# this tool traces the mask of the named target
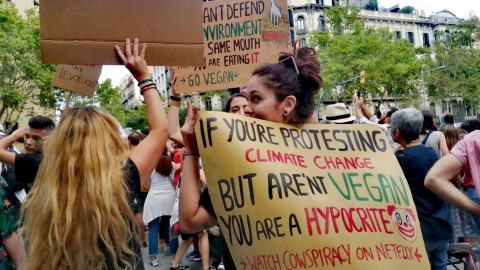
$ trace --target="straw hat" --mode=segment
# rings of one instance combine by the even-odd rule
[[[344,103],[337,103],[332,105],[328,105],[326,108],[326,120],[329,120],[337,124],[347,123],[355,120],[355,117],[350,114]]]

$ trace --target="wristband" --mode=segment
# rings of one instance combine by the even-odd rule
[[[181,101],[181,98],[180,97],[170,96],[170,100],[171,100],[179,102]]]
[[[152,78],[149,78],[145,79],[139,82],[138,85],[139,86],[143,83],[147,82],[148,81],[152,81],[153,83],[153,79]]]
[[[184,156],[193,156],[200,157],[200,154],[194,153],[185,153]]]
[[[145,91],[152,89],[157,89],[156,86],[148,86],[150,87],[145,87],[140,90],[140,94],[143,95]]]
[[[175,106],[179,107],[180,103],[178,101],[170,100],[169,105],[171,106]]]
[[[145,85],[142,87],[140,88],[142,89],[152,86],[156,86],[156,84],[155,83],[151,83],[146,85]]]

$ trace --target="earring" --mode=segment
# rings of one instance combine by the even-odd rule
[[[287,116],[288,112],[286,111],[284,111],[284,115]]]

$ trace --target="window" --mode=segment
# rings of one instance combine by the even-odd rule
[[[408,32],[408,39],[410,42],[410,43],[414,44],[414,33],[412,32]]]
[[[425,17],[425,11],[423,10],[421,10],[421,17]]]
[[[401,33],[400,31],[396,31],[396,36],[395,36],[397,40],[402,38]]]
[[[423,33],[423,46],[430,47],[429,38],[429,34],[427,33]]]
[[[323,0],[316,0],[316,4],[320,5],[324,5],[324,4]]]
[[[339,6],[339,0],[333,0],[332,2],[332,6]]]
[[[323,17],[321,15],[319,18],[319,32],[322,32],[326,30],[325,21]]]
[[[306,40],[307,39],[303,38],[301,40],[300,38],[299,45],[301,47],[306,46]]]
[[[207,111],[211,111],[212,109],[211,99],[209,98],[208,97],[205,101],[205,110]]]
[[[297,32],[301,34],[301,33],[305,33],[306,32],[305,29],[305,20],[303,16],[299,16],[297,19]]]
[[[441,34],[437,31],[435,31],[435,41],[437,41],[441,40]]]

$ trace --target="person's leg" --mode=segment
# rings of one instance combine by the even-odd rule
[[[155,218],[155,219],[151,221],[148,223],[149,231],[149,237],[148,235],[149,241],[148,247],[149,249],[149,254],[151,262],[157,258],[158,250],[158,241],[157,243],[159,228],[159,218]]]
[[[199,243],[197,234],[194,234],[193,241],[193,246],[194,250],[190,253],[186,255],[186,259],[190,261],[200,261],[201,259],[201,257],[199,249]]]
[[[208,231],[204,231],[206,232],[201,232],[197,234],[198,237],[200,242],[199,245],[199,250],[201,255],[202,265],[203,269],[209,270],[209,246],[208,235]]]
[[[222,254],[222,236],[216,236],[212,233],[209,233],[208,238],[209,236],[209,251],[210,265],[215,266],[213,267],[218,267],[221,262]]]
[[[232,270],[236,270],[236,267],[234,261],[230,252],[227,244],[223,235],[222,236],[222,245],[223,253],[222,257],[225,269]]]
[[[162,251],[165,255],[169,255],[170,254],[169,241],[169,232],[170,216],[162,216],[160,221],[160,225],[159,238],[160,244],[165,244],[164,246],[164,250]]]
[[[172,263],[171,269],[175,269],[179,267],[182,258],[192,243],[193,239],[193,237],[191,236],[186,239],[185,240],[182,233],[182,240],[183,240],[180,244],[174,257]]]
[[[425,246],[432,270],[447,270],[447,263],[448,257],[447,253],[448,247],[448,240],[425,240]]]
[[[471,186],[472,187],[467,187],[467,196],[471,199],[478,204],[480,204],[480,198],[476,191],[475,187]],[[477,234],[480,239],[480,217],[477,216],[472,214],[472,216],[475,222],[477,229]]]

